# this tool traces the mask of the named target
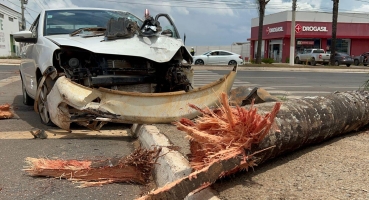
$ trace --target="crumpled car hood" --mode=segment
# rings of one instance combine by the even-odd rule
[[[131,38],[121,39],[105,41],[104,36],[92,37],[86,37],[63,35],[53,35],[49,36],[44,36],[55,43],[59,46],[69,46],[81,48],[95,53],[106,54],[124,55],[131,56],[142,57],[159,63],[168,62],[176,53],[184,45],[180,39],[171,38],[166,36],[162,36],[144,37],[136,35]]]

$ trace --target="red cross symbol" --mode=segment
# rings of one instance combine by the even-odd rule
[[[297,33],[301,32],[302,28],[300,24],[297,24],[295,27],[295,32]]]

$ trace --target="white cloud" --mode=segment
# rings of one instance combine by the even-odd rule
[[[71,0],[51,0],[53,1],[45,0],[40,0],[40,1],[44,6],[44,7],[53,9],[56,8],[64,8],[77,7],[76,5],[71,2]]]

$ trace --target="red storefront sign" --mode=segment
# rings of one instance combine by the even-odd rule
[[[297,41],[297,45],[314,45],[314,41]]]

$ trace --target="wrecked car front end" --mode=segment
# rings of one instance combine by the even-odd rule
[[[183,117],[194,118],[198,113],[189,109],[188,104],[190,103],[207,107],[217,105],[219,93],[230,91],[237,71],[236,66],[230,74],[219,80],[201,88],[193,89],[193,71],[191,67],[192,57],[185,47],[173,22],[167,14],[159,14],[154,18],[145,11],[145,20],[141,21],[127,12],[119,12],[119,17],[108,19],[106,25],[83,26],[67,34],[58,34],[72,25],[53,26],[52,23],[59,22],[58,17],[66,22],[69,16],[79,20],[81,15],[89,12],[77,10],[53,10],[45,14],[45,27],[46,39],[58,47],[53,53],[52,65],[42,72],[42,78],[38,83],[34,107],[36,112],[39,112],[43,123],[51,120],[56,125],[66,130],[70,130],[70,124],[74,122],[92,129],[97,130],[108,122],[131,123],[165,123],[174,121]],[[114,14],[108,12],[109,16]]]

